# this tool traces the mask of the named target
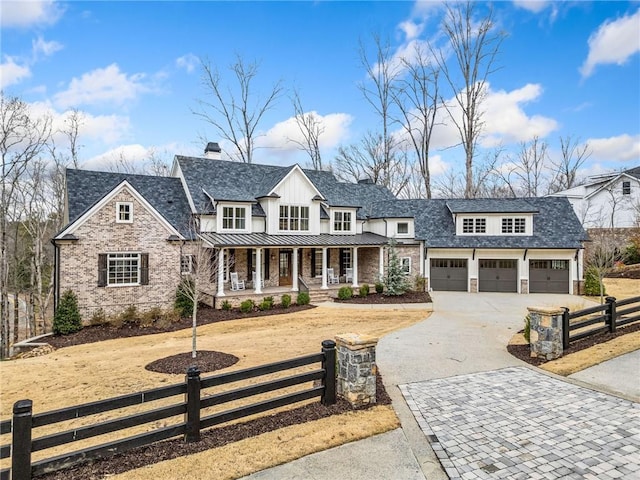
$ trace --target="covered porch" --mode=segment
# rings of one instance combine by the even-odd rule
[[[200,235],[206,246],[214,251],[215,263],[215,298],[260,295],[267,296],[288,293],[294,295],[301,291],[330,290],[346,285],[356,288],[362,283],[375,283],[384,273],[384,247],[388,241],[386,237],[369,233],[354,235],[288,235],[204,233]]]

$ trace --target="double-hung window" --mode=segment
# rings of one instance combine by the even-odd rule
[[[108,255],[107,262],[107,285],[140,285],[140,253],[113,253]]]
[[[181,256],[181,274],[186,275],[195,273],[194,264],[194,256],[191,254],[185,254]]]
[[[224,230],[246,230],[246,207],[223,207],[222,228]]]
[[[280,205],[279,228],[282,231],[309,231],[309,206],[300,206]]]
[[[399,260],[401,260],[401,267],[403,274],[408,275],[410,275],[411,271],[411,258],[409,257],[403,257]]]
[[[133,223],[133,202],[116,202],[116,223]]]
[[[334,212],[334,231],[351,231],[351,212],[336,211],[338,212]]]
[[[625,195],[630,195],[631,193],[631,182],[629,181],[623,181],[622,184],[622,194]]]

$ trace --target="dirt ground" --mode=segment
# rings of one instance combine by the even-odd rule
[[[10,418],[13,402],[27,398],[33,400],[35,413],[56,409],[183,381],[184,375],[169,375],[148,371],[144,367],[155,360],[191,350],[191,330],[181,330],[173,332],[129,338],[123,338],[61,348],[48,355],[0,363],[2,383],[0,414],[2,419]],[[334,338],[337,334],[350,332],[379,336],[425,319],[430,314],[425,311],[402,311],[391,308],[382,310],[343,310],[318,307],[297,313],[213,323],[198,328],[198,349],[223,352],[239,357],[239,362],[222,372],[245,368],[320,351],[322,340]],[[103,421],[123,412],[117,411],[94,416],[90,422]],[[63,428],[74,428],[83,424],[86,418],[68,422]],[[162,421],[146,427],[159,427],[171,422]],[[90,443],[101,443],[110,439],[108,435]],[[140,427],[126,433],[139,433],[147,428]],[[393,428],[397,421],[395,417],[385,428]],[[2,444],[8,443],[10,438],[6,435],[0,438]],[[37,436],[49,433],[44,426]],[[43,452],[43,456],[52,456],[53,450]],[[126,414],[134,413],[140,409],[127,409]],[[153,408],[162,406],[161,402],[154,402]],[[87,446],[83,443],[73,449]]]

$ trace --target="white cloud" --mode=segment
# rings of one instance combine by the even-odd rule
[[[139,144],[130,144],[126,145],[121,145],[93,157],[83,162],[82,167],[86,169],[97,170],[102,170],[109,169],[116,166],[119,161],[124,161],[129,165],[142,167],[145,160],[148,159],[153,150],[152,148],[145,147]]]
[[[84,74],[79,79],[74,77],[71,81],[67,90],[57,93],[54,97],[55,104],[63,108],[74,107],[82,105],[90,105],[112,103],[120,105],[136,99],[140,94],[152,91],[151,87],[144,82],[146,76],[142,74],[135,74],[131,75],[121,72],[117,64],[112,64],[105,68],[99,68]]]
[[[640,135],[633,135],[624,134],[614,137],[590,139],[586,142],[592,152],[592,158],[605,161],[623,161],[636,160],[640,158]]]
[[[176,64],[178,68],[185,69],[187,73],[192,73],[200,62],[199,58],[195,54],[189,53],[176,59]]]
[[[401,22],[398,27],[404,34],[407,40],[411,40],[416,38],[423,32],[424,28],[424,23],[417,23],[412,20],[408,20]]]
[[[277,149],[283,151],[296,151],[300,148],[294,141],[302,142],[304,140],[296,121],[294,117],[291,117],[286,120],[277,123],[262,136],[257,139],[256,143],[259,148]],[[345,139],[348,135],[348,129],[353,119],[353,116],[343,113],[334,113],[323,116],[314,111],[308,113],[313,114],[323,126],[324,130],[319,139],[320,149],[329,149],[333,148]]]
[[[0,25],[3,27],[20,27],[24,28],[32,25],[53,24],[57,22],[64,12],[64,8],[58,3],[52,0],[7,1],[3,0],[0,4],[1,13],[0,18]]]
[[[0,88],[2,88],[19,83],[26,78],[31,77],[31,72],[29,67],[25,65],[18,65],[13,57],[7,56],[5,54],[3,61],[0,65]]]
[[[549,4],[549,2],[544,0],[514,0],[513,4],[520,8],[530,11],[534,13],[539,13],[545,9]]]
[[[61,43],[54,41],[45,41],[42,36],[38,36],[35,40],[32,41],[32,52],[34,59],[39,58],[40,54],[46,56],[50,56],[64,47]]]
[[[614,21],[608,20],[601,25],[596,32],[592,33],[588,40],[589,48],[588,56],[580,70],[583,77],[587,77],[591,75],[597,65],[606,64],[613,64],[622,65],[633,55],[640,52],[640,37],[639,33],[640,17],[640,8],[634,15],[627,15]]]

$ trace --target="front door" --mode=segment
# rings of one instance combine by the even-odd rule
[[[292,285],[292,250],[279,250],[279,286],[285,286]]]

